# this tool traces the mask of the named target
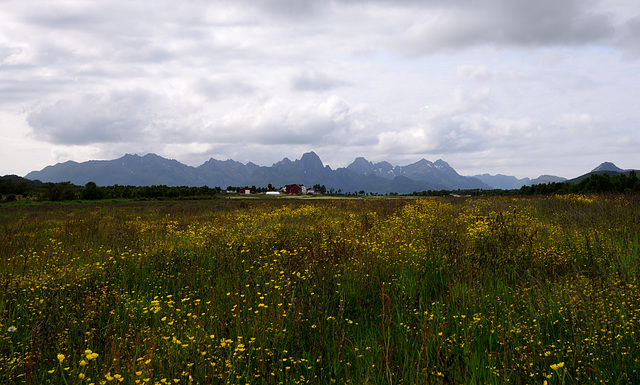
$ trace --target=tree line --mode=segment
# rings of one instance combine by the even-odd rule
[[[211,188],[207,186],[197,187],[156,185],[152,186],[133,186],[127,185],[99,186],[93,182],[89,182],[82,186],[75,185],[68,182],[61,182],[57,183],[34,181],[11,175],[0,177],[0,201],[15,201],[20,198],[38,201],[53,201],[51,202],[78,200],[123,199],[176,199],[203,198],[212,197],[223,192],[219,186]]]
[[[636,172],[632,170],[628,173],[612,174],[602,173],[604,174],[592,174],[588,177],[576,183],[566,182],[559,182],[527,186],[523,186],[517,191],[519,194],[530,195],[562,194],[573,193],[583,194],[588,193],[625,193],[640,192],[640,180],[637,176]]]
[[[0,201],[8,202],[20,200],[49,201],[54,202],[78,200],[112,200],[116,199],[131,200],[162,199],[208,199],[229,191],[238,192],[242,187],[228,186],[227,188],[203,186],[199,187],[158,185],[146,186],[116,185],[110,186],[99,186],[93,182],[89,182],[82,186],[75,185],[68,182],[61,182],[57,183],[36,181],[29,180],[15,175],[0,176]],[[250,186],[255,193],[262,193],[276,189],[270,184],[266,187]],[[317,184],[313,187],[322,194],[329,193],[324,185]],[[330,193],[334,193],[334,189],[330,189]]]
[[[640,193],[640,181],[635,170],[628,173],[610,174],[605,173],[601,174],[592,174],[585,178],[577,182],[553,182],[541,184],[530,185],[525,185],[518,189],[506,190],[501,189],[487,190],[474,189],[470,190],[431,190],[411,193],[414,196],[440,196],[453,195],[467,196],[490,195],[532,195],[573,194]]]
[[[227,191],[238,191],[238,187],[228,186],[225,191],[220,187],[212,187],[204,186],[198,187],[155,185],[151,186],[133,186],[127,185],[99,186],[93,182],[89,182],[82,186],[74,185],[69,182],[51,183],[30,180],[14,175],[0,176],[0,201],[9,202],[21,199],[56,202],[61,201],[113,199],[130,199],[134,200],[157,199],[208,199]],[[612,174],[592,174],[576,183],[568,182],[556,182],[526,186],[513,190],[444,190],[415,192],[407,195],[418,196],[444,196],[453,194],[464,195],[541,195],[577,193],[581,194],[590,193],[640,193],[640,180],[634,170],[628,173]],[[327,189],[324,185],[315,185],[314,188],[324,194],[342,196],[376,196],[381,194],[360,192],[351,193],[331,188]],[[252,190],[256,192],[263,192],[272,190],[274,186],[263,187],[252,186]],[[396,192],[389,195],[397,196]]]

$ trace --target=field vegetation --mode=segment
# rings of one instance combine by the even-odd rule
[[[640,197],[636,195],[568,195],[546,197],[295,199],[177,201],[0,207],[0,383],[36,384],[414,384],[631,384],[640,382]]]

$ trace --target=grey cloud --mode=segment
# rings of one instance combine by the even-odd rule
[[[248,6],[255,6],[270,13],[291,18],[297,18],[302,16],[307,17],[312,16],[324,11],[330,2],[329,0],[264,0],[258,1],[244,0],[243,3]]]
[[[617,37],[617,44],[623,48],[628,53],[629,57],[633,57],[635,58],[640,57],[640,15],[635,15],[635,16],[626,21],[620,29],[619,35]]]
[[[324,91],[343,86],[349,85],[349,83],[338,79],[332,78],[321,72],[313,71],[305,71],[307,72],[302,72],[295,76],[291,81],[291,89],[298,91]]]
[[[61,100],[53,104],[43,106],[29,113],[27,119],[36,139],[47,141],[58,144],[67,144],[80,145],[96,143],[108,143],[130,141],[153,141],[174,128],[174,121],[176,112],[168,101],[148,91],[142,90],[117,90],[104,94],[86,94],[70,99]]]
[[[553,0],[542,0],[538,1],[520,0],[501,1],[497,0],[481,0],[472,2],[453,2],[432,7],[427,6],[421,15],[421,20],[412,24],[401,38],[401,47],[408,55],[418,55],[436,52],[445,49],[459,49],[476,45],[519,46],[577,45],[603,42],[613,36],[614,26],[608,13],[595,11],[591,6],[594,2],[588,1],[569,0],[560,2]]]
[[[67,77],[41,79],[37,82],[25,82],[21,79],[9,78],[4,78],[0,77],[0,101],[6,106],[14,104],[21,104],[20,101],[31,100],[36,100],[42,97],[43,94],[51,94],[65,88],[70,79]]]
[[[227,98],[230,96],[248,96],[252,94],[256,91],[255,87],[241,80],[227,79],[220,80],[218,79],[210,79],[204,78],[197,81],[194,87],[195,90],[204,96],[210,99],[216,99]]]
[[[13,56],[19,53],[20,49],[17,47],[13,47],[2,45],[0,45],[0,66],[7,65],[8,59]]]

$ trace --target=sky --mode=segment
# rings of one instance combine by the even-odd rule
[[[0,174],[22,175],[59,162],[118,158],[124,155],[153,153],[196,167],[211,158],[269,166],[285,157],[293,160],[312,150],[331,168],[345,167],[360,155],[373,162],[385,161],[404,166],[422,159],[444,159],[462,175],[502,174],[533,178],[545,174],[574,178],[609,160],[623,169],[640,167],[640,2],[636,0],[85,0],[3,0],[0,9]]]

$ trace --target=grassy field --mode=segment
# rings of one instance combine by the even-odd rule
[[[307,384],[450,384],[631,384],[640,382],[640,196],[563,196],[526,198],[471,198],[287,200],[222,200],[0,207],[0,383],[38,384]]]

